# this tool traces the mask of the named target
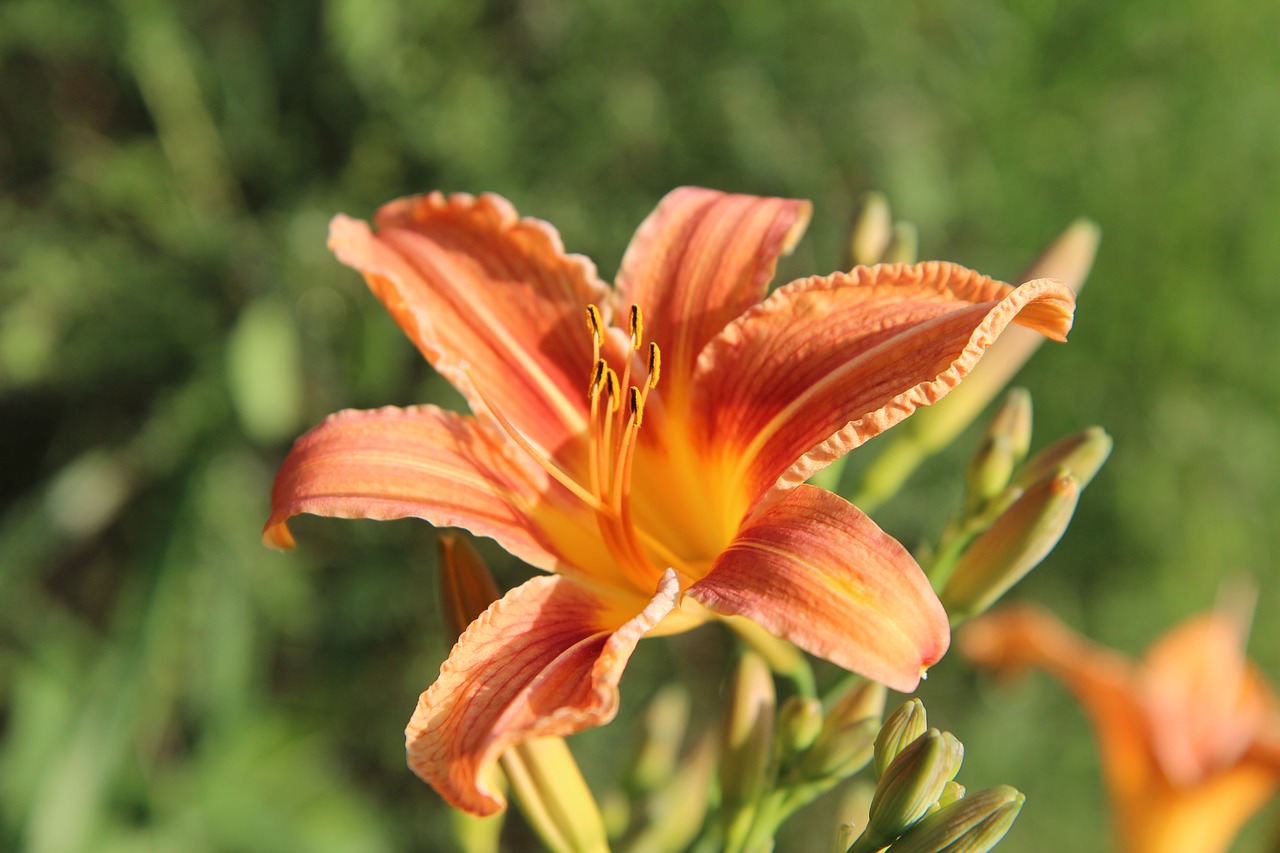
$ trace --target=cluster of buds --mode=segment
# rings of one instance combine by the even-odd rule
[[[1091,427],[1057,442],[1028,459],[1031,440],[1031,399],[1024,389],[1012,389],[991,422],[967,470],[964,508],[943,533],[937,551],[928,565],[930,577],[954,623],[983,612],[1044,559],[1062,537],[1073,516],[1080,494],[1109,456],[1113,440],[1099,427]]]
[[[832,692],[825,704],[812,696],[796,695],[777,706],[772,678],[760,658],[748,651],[740,661],[727,707],[720,772],[722,850],[736,851],[768,850],[778,826],[797,810],[870,766],[878,779],[861,834],[855,840],[849,831],[838,849],[854,853],[873,853],[887,848],[892,853],[982,853],[993,848],[1010,828],[1024,801],[1022,793],[1003,785],[969,795],[955,779],[963,759],[964,747],[952,733],[930,728],[922,701],[913,698],[884,719],[885,687],[858,677]]]
[[[963,759],[963,744],[951,733],[928,727],[925,709],[919,700],[913,698],[888,717],[874,742],[873,760],[878,782],[871,802],[866,827],[849,848],[847,853],[873,853],[887,849],[889,853],[983,853],[993,848],[1011,827],[1025,799],[1021,793],[1008,786],[998,786],[970,795],[955,779]]]

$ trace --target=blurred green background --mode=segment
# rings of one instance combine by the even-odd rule
[[[1086,634],[1132,653],[1177,620],[1210,606],[1224,577],[1256,577],[1261,604],[1250,653],[1279,679],[1280,385],[1273,329],[1280,306],[1280,5],[1251,0],[967,2],[491,2],[8,0],[0,6],[0,850],[364,851],[449,849],[439,798],[404,769],[402,726],[449,646],[436,627],[434,532],[425,524],[300,520],[298,551],[281,556],[259,546],[271,479],[292,438],[334,409],[446,399],[447,392],[352,273],[324,249],[327,219],[338,210],[366,218],[386,199],[428,189],[501,192],[612,274],[633,229],[667,189],[686,183],[814,200],[813,227],[780,278],[836,269],[857,197],[878,188],[921,230],[921,252],[1008,278],[1074,216],[1087,215],[1102,225],[1103,244],[1069,346],[1045,346],[1020,378],[1036,399],[1036,446],[1095,422],[1109,429],[1117,446],[1058,551],[1012,595],[1047,604]],[[936,667],[924,692],[933,719],[967,742],[966,784],[1014,783],[1029,798],[1004,851],[1079,851],[1109,843],[1096,757],[1084,717],[1059,687],[1038,676],[1013,689],[991,685],[953,656]],[[958,474],[978,435],[971,429],[876,517],[908,545],[935,535],[959,498]],[[645,644],[622,688],[627,718],[682,658],[660,642]],[[634,732],[626,720],[574,741],[593,780],[613,778],[612,752]],[[1252,825],[1237,849],[1261,852],[1280,842],[1275,809]],[[724,638],[707,628],[689,639],[713,646]],[[524,570],[496,564],[508,584]]]

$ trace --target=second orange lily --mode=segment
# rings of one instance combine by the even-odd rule
[[[804,483],[815,471],[953,389],[1005,327],[1014,321],[1061,341],[1070,327],[1074,295],[1058,282],[1043,279],[1014,288],[952,264],[884,265],[798,280],[765,297],[778,258],[794,246],[810,217],[809,203],[685,188],[672,191],[641,226],[625,255],[615,288],[602,284],[589,260],[564,252],[558,233],[543,221],[521,218],[502,197],[434,194],[391,202],[377,213],[376,227],[339,215],[330,226],[330,247],[357,270],[433,366],[465,395],[474,417],[427,406],[339,412],[297,441],[278,475],[264,539],[279,548],[294,544],[285,520],[298,513],[382,519],[414,517],[493,538],[514,555],[546,573],[508,592],[469,627],[422,698],[406,732],[411,766],[453,805],[480,815],[501,809],[503,796],[485,782],[486,771],[508,747],[532,738],[570,733],[608,721],[616,712],[620,674],[640,637],[686,630],[716,616],[744,616],[797,647],[907,692],[950,643],[947,616],[909,553],[848,501]]]
[[[1228,849],[1243,825],[1280,787],[1280,704],[1261,674],[1244,656],[1247,620],[1239,607],[1224,607],[1185,621],[1157,640],[1137,663],[1077,635],[1048,612],[1025,605],[984,616],[967,625],[960,637],[962,651],[977,663],[1011,676],[1029,667],[1041,667],[1065,683],[1092,718],[1112,801],[1119,849],[1125,853],[1219,853]]]

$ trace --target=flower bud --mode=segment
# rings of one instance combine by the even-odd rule
[[[900,263],[911,264],[916,262],[918,255],[918,231],[914,224],[907,222],[898,222],[893,225],[891,238],[882,258],[883,263]]]
[[[770,670],[761,657],[753,652],[743,652],[732,686],[732,694],[726,710],[720,777],[722,804],[725,813],[731,815],[756,801],[764,788],[766,771],[770,760],[775,719],[775,688]]]
[[[987,853],[1002,839],[1014,822],[1025,800],[1025,795],[1008,786],[1003,785],[987,789],[948,804],[921,820],[889,847],[887,853]]]
[[[981,613],[1043,560],[1064,534],[1077,505],[1080,487],[1074,476],[1065,470],[1060,470],[1056,475],[1043,480],[1026,491],[984,532],[975,539],[959,558],[940,597],[953,621]]]
[[[581,851],[608,851],[607,836],[600,810],[564,740],[556,736],[526,741],[507,750],[500,761],[521,812],[549,849],[569,853]]]
[[[892,226],[890,207],[887,199],[883,193],[871,192],[863,197],[851,234],[849,246],[849,254],[853,265],[872,265],[880,262],[890,242]]]
[[[1004,402],[996,413],[987,429],[987,435],[1007,435],[1016,464],[1021,463],[1029,453],[1032,435],[1032,402],[1030,393],[1024,388],[1016,387],[1008,391]]]
[[[445,624],[454,637],[458,636],[495,601],[501,597],[501,592],[484,562],[468,540],[460,536],[446,534],[439,537],[440,589]]]
[[[927,728],[927,713],[922,702],[917,698],[911,698],[888,716],[875,739],[874,750],[874,767],[877,779],[882,778],[889,765],[904,748],[926,732]]]
[[[1108,457],[1112,449],[1113,441],[1101,427],[1092,426],[1084,430],[1062,439],[1039,452],[1023,466],[1014,479],[1014,484],[1027,489],[1054,473],[1058,468],[1065,468],[1071,472],[1082,490],[1091,481]]]
[[[867,680],[858,680],[835,704],[827,715],[817,739],[802,758],[798,768],[800,775],[807,779],[843,779],[859,771],[870,761],[884,706],[886,691],[883,685]]]
[[[789,697],[779,711],[778,720],[779,751],[783,755],[794,755],[805,751],[814,743],[823,728],[824,718],[821,702],[817,698],[798,696]]]
[[[660,688],[655,694],[643,714],[641,741],[629,774],[628,787],[632,792],[649,792],[668,784],[675,772],[690,717],[691,699],[687,688],[680,684],[673,683]]]
[[[1016,463],[1014,448],[1009,436],[998,434],[986,436],[966,468],[966,514],[977,513],[987,502],[1001,493],[1010,482]]]
[[[959,770],[963,756],[963,745],[951,733],[930,729],[901,750],[889,765],[879,783],[869,811],[867,831],[863,835],[882,847],[894,840],[925,815],[939,799],[947,785]]]
[[[964,798],[966,794],[966,787],[952,779],[944,788],[943,792],[938,801],[937,806],[941,808],[951,804]]]

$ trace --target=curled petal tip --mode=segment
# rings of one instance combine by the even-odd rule
[[[263,529],[262,542],[268,547],[278,550],[293,550],[296,546],[296,542],[286,523],[282,521],[274,524],[270,523]]]

